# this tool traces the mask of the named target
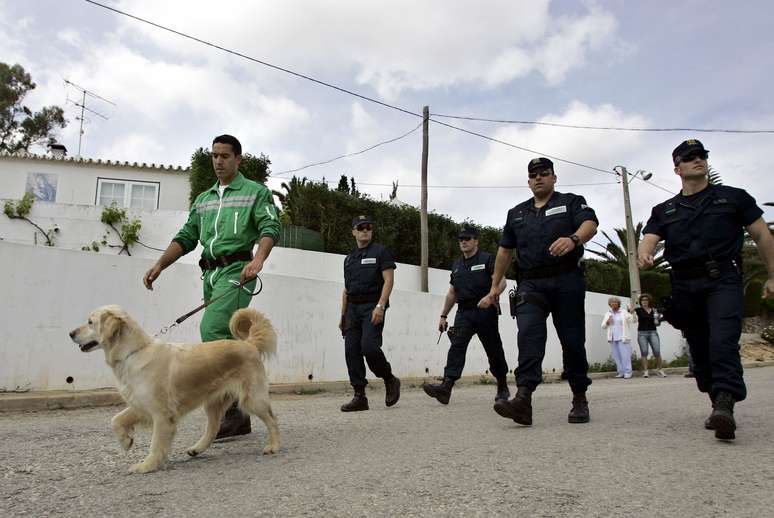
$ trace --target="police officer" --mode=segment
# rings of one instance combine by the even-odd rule
[[[563,350],[564,372],[574,396],[568,419],[570,423],[584,423],[590,420],[586,391],[591,382],[587,375],[588,367],[585,346],[585,278],[579,262],[583,254],[583,244],[595,235],[598,224],[595,214],[581,195],[555,192],[554,187],[557,179],[550,159],[540,157],[528,163],[528,184],[533,194],[532,198],[512,208],[508,213],[496,259],[495,270],[489,295],[489,303],[495,303],[499,294],[500,284],[514,254],[514,249],[519,250],[516,261],[518,286],[516,316],[518,331],[518,365],[516,371],[517,394],[509,401],[497,401],[493,407],[497,413],[520,424],[532,425],[531,394],[542,381],[542,365],[547,337],[546,318],[551,314]]]
[[[271,193],[265,186],[247,179],[238,170],[242,152],[240,141],[231,135],[222,135],[214,138],[211,155],[213,168],[218,180],[211,188],[201,193],[193,203],[187,221],[155,264],[146,272],[143,281],[147,289],[152,290],[154,282],[164,270],[182,256],[195,249],[199,241],[204,248],[199,264],[202,269],[204,300],[219,299],[206,307],[200,326],[201,341],[233,339],[228,326],[231,315],[238,309],[248,306],[256,284],[255,277],[260,271],[279,235],[280,226]],[[251,431],[249,416],[240,412],[235,403],[226,413],[217,438],[246,434]],[[247,279],[252,279],[241,288],[234,287]],[[256,242],[259,246],[254,258],[252,252]]]
[[[400,380],[393,375],[391,367],[382,350],[382,334],[386,311],[389,306],[389,297],[393,287],[396,265],[390,251],[385,247],[373,241],[373,226],[369,217],[361,215],[354,218],[352,234],[356,241],[357,247],[345,258],[344,265],[345,288],[342,297],[340,328],[345,338],[345,355],[350,381],[354,391],[354,398],[340,408],[344,412],[368,410],[368,401],[365,394],[366,380],[365,361],[376,376],[383,378],[386,392],[385,401],[387,407],[395,405],[400,397]]]
[[[699,391],[709,394],[713,409],[704,426],[715,431],[715,437],[721,440],[735,439],[734,403],[746,399],[746,390],[739,350],[743,305],[743,287],[740,261],[745,228],[755,242],[766,264],[769,276],[764,288],[764,297],[774,297],[774,240],[754,199],[745,190],[723,185],[710,185],[708,178],[708,152],[700,141],[693,139],[682,142],[672,153],[675,173],[681,178],[682,188],[678,195],[654,207],[639,246],[638,255],[641,266],[653,267],[655,247],[659,241],[665,240],[664,256],[671,266],[672,306],[665,314],[666,319],[685,334],[694,364],[693,370]]]
[[[457,237],[462,255],[453,265],[449,289],[446,295],[438,326],[439,332],[448,330],[451,346],[448,353],[443,382],[439,384],[423,384],[423,390],[443,404],[448,404],[453,386],[462,374],[468,344],[475,333],[481,341],[489,361],[489,370],[497,380],[497,391],[495,400],[507,400],[510,396],[506,380],[508,369],[498,328],[498,306],[490,305],[486,308],[480,308],[479,303],[488,295],[494,271],[495,261],[494,256],[478,248],[478,231],[474,226],[465,224]],[[457,308],[453,327],[449,328],[447,320],[449,312],[456,302]],[[503,278],[498,286],[498,298],[507,285]]]

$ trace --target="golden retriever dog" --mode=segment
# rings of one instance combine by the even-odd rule
[[[87,323],[70,332],[70,336],[83,352],[90,352],[101,348],[118,381],[118,389],[129,407],[112,418],[112,428],[123,448],[127,450],[132,446],[135,425],[148,424],[152,425],[152,436],[149,455],[141,462],[132,466],[130,472],[144,473],[160,469],[166,461],[178,422],[186,414],[203,405],[207,416],[206,430],[197,443],[186,451],[192,457],[208,449],[216,436],[225,411],[236,400],[243,411],[258,416],[268,428],[268,439],[263,454],[276,453],[280,447],[278,424],[270,406],[268,382],[262,359],[276,351],[276,334],[270,322],[259,312],[248,308],[235,311],[228,326],[236,340],[223,340],[190,345],[166,343],[151,337],[119,306],[107,305],[92,311]]]

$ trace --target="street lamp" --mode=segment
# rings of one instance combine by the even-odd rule
[[[633,307],[638,302],[641,291],[639,272],[639,268],[637,262],[637,256],[635,234],[632,219],[630,199],[628,186],[629,184],[629,175],[633,179],[639,175],[643,181],[647,181],[652,177],[652,173],[643,170],[639,170],[633,174],[629,173],[625,166],[616,166],[613,170],[621,177],[623,189],[625,213],[627,241],[627,253],[630,287],[630,299]]]

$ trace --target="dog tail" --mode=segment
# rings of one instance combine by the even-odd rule
[[[255,346],[260,354],[266,356],[271,356],[276,352],[277,344],[277,335],[271,323],[262,313],[250,308],[244,308],[236,311],[231,318],[229,324],[229,329],[234,337]]]

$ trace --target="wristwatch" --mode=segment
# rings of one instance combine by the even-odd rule
[[[384,312],[386,309],[386,307],[385,306],[381,304],[377,304],[375,307],[383,310]]]
[[[573,234],[568,237],[572,240],[576,247],[581,246],[582,243],[581,242],[580,237],[575,234]]]

